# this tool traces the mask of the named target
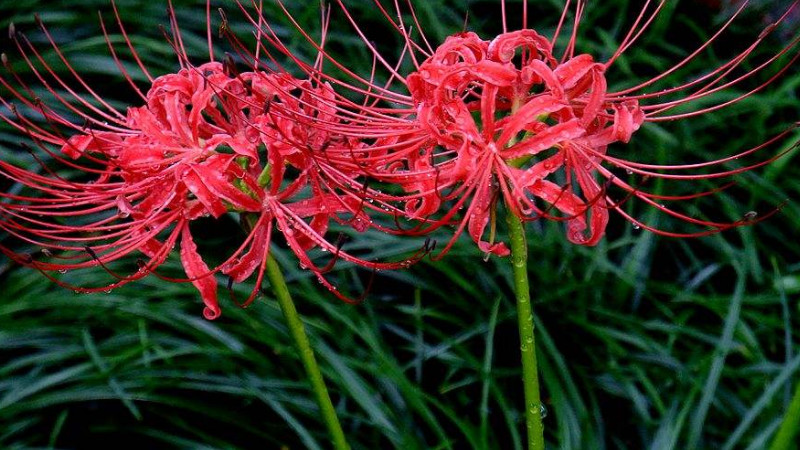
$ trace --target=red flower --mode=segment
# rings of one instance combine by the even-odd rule
[[[527,4],[523,2],[523,30],[507,31],[505,2],[501,2],[503,33],[487,41],[470,32],[455,33],[434,49],[429,45],[413,11],[390,11],[379,2],[375,3],[405,43],[400,62],[392,62],[378,52],[341,0],[340,8],[391,81],[384,85],[354,74],[325,52],[325,59],[346,75],[330,83],[363,96],[365,101],[357,104],[343,97],[332,102],[348,126],[333,127],[333,131],[368,142],[369,175],[382,182],[403,187],[405,196],[369,193],[391,212],[423,221],[412,233],[425,233],[439,226],[456,224],[455,233],[445,251],[465,229],[484,252],[505,255],[509,249],[494,240],[494,218],[499,198],[513,213],[525,220],[550,219],[567,222],[567,238],[576,244],[596,245],[604,234],[612,209],[638,226],[670,236],[698,236],[753,222],[751,214],[729,224],[694,218],[664,204],[671,201],[682,201],[718,192],[714,190],[679,196],[661,195],[645,191],[619,172],[673,180],[694,180],[726,177],[768,164],[776,155],[739,168],[691,173],[697,169],[707,169],[759,151],[787,135],[788,131],[757,147],[718,160],[697,164],[652,165],[609,155],[608,145],[627,143],[643,123],[676,120],[713,112],[751,95],[785,72],[800,56],[797,36],[777,54],[755,64],[749,58],[772,31],[799,7],[796,0],[748,46],[729,61],[665,90],[650,92],[646,89],[672,75],[715,43],[747,5],[743,6],[701,47],[663,73],[627,89],[611,91],[605,78],[620,56],[640,38],[666,2],[646,2],[613,55],[603,62],[587,54],[576,54],[580,20],[587,2],[567,2],[554,35],[547,38],[527,27]],[[629,215],[620,205],[630,197],[640,200],[664,213],[701,227],[697,232],[682,234],[654,228]],[[264,18],[251,17],[251,22],[268,45],[282,51],[311,76],[326,79],[331,77],[291,55]],[[723,103],[699,106],[699,101],[734,87],[768,69],[775,69],[767,80]],[[565,49],[557,55],[553,47],[571,11],[575,19]],[[416,68],[409,75],[397,71],[407,57]],[[318,50],[324,51],[324,40],[318,43],[299,29]],[[688,106],[688,112],[672,113],[678,106]],[[611,188],[625,193],[621,198],[610,193]],[[403,84],[399,89],[389,89],[392,83]]]
[[[0,250],[14,260],[46,273],[103,266],[116,280],[102,287],[71,287],[78,292],[106,291],[143,277],[163,263],[177,244],[187,278],[169,280],[191,282],[200,292],[205,304],[204,317],[211,319],[220,316],[215,273],[227,274],[232,282],[242,282],[256,273],[256,286],[244,305],[256,298],[266,265],[273,228],[277,226],[302,265],[308,268],[338,297],[350,301],[324,278],[329,267],[317,266],[307,254],[314,247],[330,253],[334,261],[343,259],[374,270],[397,268],[410,262],[374,263],[353,256],[325,238],[331,219],[364,231],[371,223],[362,210],[364,199],[352,193],[343,193],[337,186],[363,174],[349,167],[335,167],[329,156],[320,160],[315,153],[324,148],[328,154],[354,155],[361,143],[354,139],[345,139],[307,123],[334,123],[339,119],[329,112],[324,100],[333,96],[330,86],[315,80],[299,80],[286,74],[257,71],[239,73],[228,63],[211,62],[198,66],[189,64],[178,33],[173,41],[183,68],[178,72],[153,79],[147,92],[140,92],[120,63],[120,68],[146,104],[128,109],[125,115],[101,99],[62,57],[63,64],[88,94],[75,92],[23,37],[15,36],[21,54],[56,100],[87,123],[82,126],[73,123],[53,108],[36,99],[27,84],[18,89],[4,77],[0,81],[17,101],[38,112],[43,121],[24,116],[6,99],[0,101],[17,115],[3,119],[32,138],[40,150],[65,167],[78,172],[78,177],[64,178],[37,157],[44,174],[0,161],[0,174],[23,190],[0,193],[0,230],[41,250],[39,255],[22,254],[0,244]],[[202,217],[218,218],[230,214],[238,215],[248,232],[241,244],[213,268],[203,260],[189,224]],[[137,251],[147,256],[133,275],[119,275],[107,265]],[[54,84],[69,90],[69,99],[57,94]],[[135,61],[141,60],[125,37]],[[54,144],[68,159],[50,150]]]
[[[508,251],[504,244],[487,243],[482,240],[496,196],[502,193],[506,204],[522,217],[548,217],[548,212],[538,206],[536,200],[540,199],[568,216],[568,240],[590,246],[598,242],[608,221],[607,206],[601,187],[593,175],[598,157],[582,150],[587,147],[602,155],[609,144],[628,141],[644,120],[644,114],[635,101],[617,102],[608,99],[603,65],[594,62],[589,55],[581,55],[559,64],[552,54],[550,42],[530,29],[502,34],[488,43],[471,32],[448,38],[407,80],[421,126],[434,140],[409,157],[415,160],[414,168],[426,165],[428,170],[437,170],[439,189],[455,189],[457,205],[472,197],[459,231],[465,226],[482,251],[505,255]],[[549,179],[560,170],[565,180],[560,184]],[[583,194],[583,199],[570,188],[574,181]],[[513,62],[516,53],[523,55],[518,65]],[[448,153],[445,162],[436,161],[444,153]]]

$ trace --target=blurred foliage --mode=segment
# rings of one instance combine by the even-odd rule
[[[696,201],[687,211],[699,216],[736,220],[751,210],[765,213],[783,203],[780,213],[756,225],[700,239],[682,240],[654,236],[614,216],[606,239],[596,249],[572,246],[557,223],[530,224],[531,264],[548,441],[558,449],[763,448],[778,427],[800,368],[799,313],[800,283],[800,168],[796,148],[768,167],[738,175],[731,193]],[[327,437],[275,301],[265,296],[245,311],[226,301],[220,321],[203,321],[199,297],[191,285],[171,284],[154,277],[104,295],[79,295],[58,288],[34,271],[0,262],[0,448],[94,448],[104,442],[130,448],[328,448]],[[444,261],[425,261],[405,271],[378,274],[367,302],[352,307],[336,301],[287,255],[279,254],[354,449],[521,448],[522,402],[515,318],[507,260],[484,261],[472,242],[464,241]],[[798,120],[800,76],[794,68],[768,88],[735,105],[699,118],[644,126],[629,145],[610,150],[629,159],[658,163],[715,159],[758,144]],[[136,101],[123,81],[100,33],[96,11],[113,24],[112,7],[104,0],[59,3],[18,0],[0,4],[0,27],[13,22],[49,59],[55,56],[31,16],[37,11],[76,68],[106,97],[122,108]],[[609,74],[612,86],[628,86],[664,71],[707,39],[722,22],[725,14],[706,5],[714,2],[669,1],[661,16]],[[428,39],[437,42],[466,25],[487,35],[500,31],[498,0],[436,1],[415,2]],[[148,68],[158,75],[178,67],[158,25],[168,23],[163,2],[117,1],[127,29]],[[613,52],[635,15],[639,1],[589,2],[578,47],[602,60]],[[718,65],[758,34],[770,12],[766,5],[746,13],[723,40],[676,75],[679,80]],[[373,60],[345,20],[334,12],[330,35],[331,51],[356,72],[368,74]],[[174,2],[189,54],[199,62],[206,57],[204,7],[189,1]],[[354,236],[348,247],[377,258],[400,258],[422,244],[371,233]],[[370,1],[350,2],[354,17],[374,35],[377,47],[396,54],[401,46]],[[548,36],[557,22],[561,1],[531,2],[531,24]],[[332,275],[342,289],[363,291],[368,275],[342,263]],[[26,160],[17,143],[24,138],[4,127],[0,132],[2,159]],[[276,19],[275,30],[309,60],[314,53],[285,20]],[[624,205],[629,212],[663,228],[680,230],[682,225],[633,203]],[[313,35],[319,28],[319,10],[313,5],[291,7],[298,21]],[[33,79],[6,36],[0,43],[20,76]],[[248,27],[230,1],[224,4],[237,35],[248,36]],[[103,282],[106,273],[64,275],[63,280],[86,285]],[[754,58],[757,62],[787,44],[776,32]],[[751,82],[711,100],[737,97]],[[264,15],[282,17],[271,1]],[[654,190],[697,188],[677,183]],[[240,299],[252,286],[233,286]],[[175,262],[163,270],[179,272]],[[507,3],[517,12],[519,1]]]

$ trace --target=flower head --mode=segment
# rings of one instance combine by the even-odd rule
[[[509,32],[506,2],[501,1],[502,33],[488,40],[466,30],[449,36],[438,46],[430,45],[412,7],[404,11],[397,2],[392,10],[376,0],[375,4],[405,44],[397,63],[380,53],[342,1],[338,6],[374,57],[376,68],[383,67],[388,83],[376,83],[374,74],[365,78],[342,69],[322,45],[301,32],[343,76],[330,83],[365,99],[360,103],[339,100],[332,102],[348,126],[334,127],[342,134],[356,136],[369,145],[370,176],[384,183],[402,187],[404,195],[375,195],[374,200],[385,203],[389,212],[422,221],[414,233],[425,233],[440,226],[455,225],[455,234],[444,251],[466,230],[482,251],[503,256],[509,252],[504,243],[495,241],[495,217],[501,199],[506,208],[525,221],[547,219],[566,222],[568,240],[581,245],[596,245],[604,234],[612,209],[639,227],[670,236],[699,236],[754,222],[751,214],[731,222],[706,220],[681,212],[677,206],[684,201],[716,193],[725,186],[683,195],[666,195],[646,190],[642,182],[659,178],[678,182],[724,178],[765,165],[781,155],[771,155],[739,167],[725,168],[723,164],[761,152],[785,137],[789,130],[760,145],[720,159],[698,163],[651,164],[610,154],[609,147],[627,143],[645,123],[679,120],[710,113],[741,100],[768,86],[800,57],[796,35],[777,53],[758,60],[755,56],[762,42],[798,8],[797,0],[782,9],[779,16],[738,53],[720,65],[681,79],[677,76],[696,58],[716,43],[748,5],[744,1],[733,14],[707,41],[659,74],[614,90],[607,78],[623,55],[644,35],[667,2],[645,1],[615,50],[605,60],[577,52],[580,42],[580,22],[587,3],[567,1],[553,33],[548,37],[528,26],[527,1],[522,4],[522,29]],[[626,211],[622,205],[634,198],[661,212],[697,226],[699,230],[682,234],[648,225]],[[252,20],[273,47],[284,49],[264,19]],[[294,58],[313,77],[332,77]],[[766,80],[749,84],[744,90],[733,91],[765,73]],[[731,91],[731,98],[718,102],[716,95]],[[570,15],[573,23],[565,40],[564,35]],[[404,72],[399,69],[410,64],[414,69]],[[666,89],[648,89],[671,83]]]
[[[503,244],[483,243],[482,237],[497,196],[501,193],[506,204],[522,217],[547,216],[549,212],[537,206],[536,199],[540,199],[566,215],[569,229],[568,238],[573,242],[590,245],[598,243],[608,219],[606,199],[592,171],[599,158],[582,150],[585,146],[603,154],[610,143],[628,141],[644,120],[644,115],[637,102],[608,99],[603,64],[595,63],[590,55],[579,55],[560,64],[553,55],[550,42],[532,29],[501,34],[488,43],[472,33],[450,36],[407,80],[420,124],[435,140],[417,155],[436,169],[441,186],[465,186],[459,196],[473,197],[466,213],[469,232],[483,251],[505,255],[508,251]],[[559,170],[565,175],[559,182],[551,180]],[[437,154],[446,154],[446,163],[436,162]],[[583,198],[570,187],[574,181],[579,187]]]
[[[23,114],[11,100],[0,99],[14,114],[2,118],[35,141],[37,149],[30,149],[41,169],[27,169],[0,160],[0,176],[16,184],[16,191],[0,192],[0,229],[39,250],[35,254],[19,252],[0,244],[0,250],[15,261],[46,273],[102,266],[115,280],[103,286],[68,286],[79,292],[107,291],[155,272],[176,246],[187,277],[162,279],[190,282],[202,293],[205,318],[214,319],[220,314],[215,273],[229,276],[230,282],[242,282],[255,274],[256,284],[245,304],[255,299],[266,267],[273,230],[277,228],[302,265],[312,271],[327,288],[344,300],[351,301],[328,282],[324,275],[334,261],[343,259],[374,270],[397,268],[409,262],[375,263],[351,255],[326,237],[331,220],[364,232],[371,222],[362,210],[365,200],[353,193],[342,193],[336,186],[361,174],[347,167],[334,167],[328,158],[318,159],[319,149],[329,149],[327,153],[354,154],[361,143],[306,124],[338,121],[324,102],[333,95],[331,86],[313,79],[299,79],[281,71],[237,71],[231,59],[216,61],[210,47],[209,62],[193,66],[186,54],[172,13],[172,42],[182,67],[179,71],[152,78],[122,29],[132,55],[151,84],[143,92],[120,63],[121,71],[144,103],[121,112],[102,99],[52,45],[73,78],[65,81],[23,36],[14,34],[22,56],[54,99],[56,106],[39,100],[21,78],[12,76],[22,87],[18,88],[6,77],[0,80],[15,101],[34,111],[33,118]],[[239,244],[211,267],[199,250],[190,224],[202,218],[218,219],[232,215],[242,222],[245,232]],[[133,274],[120,274],[109,265],[133,253],[143,253]],[[328,265],[316,264],[307,253],[314,247],[333,256]],[[50,167],[56,163],[78,174],[67,177]],[[76,83],[84,89],[84,94],[69,86]],[[62,95],[53,85],[66,89],[69,96]],[[85,123],[74,123],[75,114]],[[8,56],[2,58],[9,72]]]

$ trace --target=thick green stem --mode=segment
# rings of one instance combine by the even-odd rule
[[[513,270],[519,329],[521,347],[522,370],[525,402],[525,412],[528,437],[528,450],[541,450],[545,448],[544,443],[542,417],[542,407],[540,397],[535,344],[533,310],[531,302],[527,267],[527,246],[523,222],[509,210],[507,217],[511,248],[511,259]]]
[[[274,258],[270,254],[267,261],[267,275],[285,318],[296,347],[312,387],[324,421],[331,435],[335,450],[349,450],[343,430],[340,424],[310,343],[302,322],[295,307],[281,270]]]
[[[794,395],[786,412],[782,423],[770,446],[770,450],[788,450],[797,448],[797,436],[800,429],[800,383],[798,383]]]

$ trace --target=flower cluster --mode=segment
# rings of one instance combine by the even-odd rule
[[[380,54],[349,10],[340,2],[341,11],[387,74],[388,82],[403,85],[395,89],[351,74],[349,82],[337,79],[338,85],[366,98],[358,108],[338,102],[339,113],[356,115],[353,127],[335,130],[369,141],[371,177],[402,189],[405,195],[374,197],[390,206],[383,209],[422,222],[413,232],[426,233],[438,227],[455,225],[455,231],[443,254],[465,229],[485,254],[508,255],[506,244],[496,241],[495,224],[499,204],[524,221],[547,219],[566,222],[567,239],[576,244],[596,245],[603,237],[612,209],[640,228],[673,237],[702,236],[764,219],[777,210],[758,216],[751,212],[732,222],[711,221],[686,214],[669,205],[712,194],[728,186],[681,195],[667,195],[646,190],[642,183],[658,179],[678,181],[707,180],[729,177],[767,164],[782,155],[757,156],[788,135],[793,126],[763,144],[717,160],[691,164],[649,164],[609,154],[609,145],[626,143],[645,122],[672,121],[710,113],[737,102],[766,87],[796,63],[800,38],[794,36],[780,51],[755,64],[753,56],[764,41],[799,9],[797,0],[784,7],[775,21],[766,25],[756,39],[724,63],[664,89],[648,92],[648,88],[670,79],[721,38],[747,6],[745,1],[710,39],[659,75],[621,90],[610,90],[607,75],[656,18],[666,2],[646,2],[617,48],[606,61],[596,61],[590,54],[576,54],[585,1],[567,2],[555,32],[548,38],[527,27],[527,4],[523,1],[522,30],[507,31],[505,2],[501,2],[503,32],[488,41],[471,32],[454,33],[435,49],[422,32],[413,9],[391,11],[376,3],[406,45],[397,64]],[[622,206],[628,199],[637,199],[663,213],[698,227],[697,231],[682,233],[656,228],[629,214]],[[264,34],[266,42],[293,58],[262,18],[250,20]],[[715,104],[714,95],[739,88],[769,71],[766,81],[751,83],[728,100]],[[572,11],[573,25],[564,49],[557,56],[556,45]],[[725,164],[755,155],[754,161],[731,169]],[[411,61],[414,71],[398,73],[403,57]],[[326,53],[326,59],[336,66],[336,58]],[[311,41],[321,51],[322,44]]]
[[[72,112],[80,114],[89,125],[72,127],[73,135],[65,139],[55,126],[71,123],[53,109],[26,95],[29,89],[16,90],[4,78],[2,82],[22,104],[41,113],[51,130],[23,116],[12,102],[2,101],[17,117],[4,119],[26,132],[54,160],[81,174],[78,180],[61,177],[39,158],[46,175],[0,161],[0,174],[23,187],[23,192],[0,193],[0,230],[41,250],[36,255],[15,252],[6,246],[0,248],[11,259],[46,273],[101,266],[114,276],[114,283],[95,287],[68,286],[78,292],[108,291],[154,272],[177,246],[187,278],[179,280],[193,283],[205,302],[204,316],[210,320],[219,316],[216,273],[227,275],[232,282],[242,282],[256,273],[256,286],[262,282],[274,227],[278,229],[302,266],[312,270],[326,287],[344,300],[350,301],[323,277],[329,267],[320,267],[307,254],[313,247],[344,260],[375,270],[397,268],[409,262],[379,264],[359,259],[325,237],[332,220],[364,232],[370,220],[362,210],[363,198],[340,194],[332,181],[355,180],[358,174],[340,164],[333,173],[329,161],[318,161],[321,148],[328,154],[355,154],[360,143],[307,126],[308,121],[325,122],[338,120],[324,103],[333,94],[329,85],[308,79],[297,79],[285,73],[237,72],[231,63],[209,62],[155,78],[143,96],[144,106],[128,108],[125,115],[104,102],[105,112],[74,91],[72,101],[57,96]],[[203,217],[218,219],[227,214],[237,214],[247,232],[240,244],[212,269],[203,261],[189,224]],[[133,275],[116,274],[108,265],[134,252],[143,254]],[[50,77],[61,82],[55,71],[40,59]],[[250,304],[258,293],[257,287],[243,304]],[[53,152],[47,144],[58,146],[61,152]]]
[[[610,145],[627,143],[644,123],[685,118],[716,111],[765,87],[798,59],[798,37],[791,40],[780,53],[742,70],[762,41],[798,7],[795,1],[747,47],[725,63],[665,90],[648,93],[647,89],[678,71],[713,43],[745,8],[743,4],[711,39],[665,72],[627,89],[611,91],[605,75],[653,21],[665,2],[647,2],[612,56],[603,62],[575,51],[584,1],[575,2],[572,31],[560,56],[555,48],[571,8],[568,0],[555,33],[549,38],[528,28],[525,4],[522,30],[507,31],[503,6],[503,32],[488,41],[471,32],[456,33],[434,49],[422,33],[416,42],[412,27],[402,21],[406,12],[420,29],[413,10],[391,12],[377,0],[375,4],[407,44],[397,64],[380,54],[341,1],[340,10],[388,76],[385,83],[353,73],[324,49],[330,11],[323,15],[322,38],[316,42],[278,2],[288,19],[317,52],[317,60],[308,64],[287,47],[261,12],[237,3],[258,39],[253,52],[231,32],[224,17],[221,29],[247,71],[238,72],[232,58],[218,63],[210,45],[208,62],[193,66],[185,52],[173,13],[171,42],[183,67],[176,73],[151,78],[123,30],[125,41],[138,66],[152,83],[142,93],[121,62],[118,67],[144,103],[121,113],[100,97],[52,45],[74,79],[67,83],[27,40],[13,33],[20,53],[53,99],[67,110],[67,115],[42,102],[13,72],[5,54],[2,59],[12,77],[0,77],[0,83],[14,100],[1,98],[5,121],[32,138],[41,153],[78,176],[66,177],[37,156],[41,169],[26,169],[0,159],[0,175],[18,187],[0,194],[0,231],[41,251],[24,254],[0,244],[0,252],[43,273],[101,266],[116,278],[112,284],[74,289],[87,292],[111,289],[154,272],[177,247],[187,278],[201,293],[209,320],[219,316],[216,273],[238,283],[255,275],[256,285],[244,305],[254,300],[265,270],[273,233],[277,227],[300,262],[337,296],[347,301],[323,276],[331,264],[318,265],[308,253],[313,248],[373,270],[405,267],[430,249],[395,264],[366,261],[346,252],[326,237],[332,221],[362,231],[370,227],[397,234],[422,235],[444,226],[456,228],[442,255],[465,230],[485,254],[508,255],[508,247],[496,238],[496,218],[499,204],[524,221],[545,219],[565,222],[568,241],[591,246],[602,240],[613,209],[638,226],[670,236],[704,235],[754,221],[751,215],[730,223],[713,222],[684,214],[664,204],[700,197],[717,190],[674,196],[648,192],[618,173],[680,181],[726,177],[764,165],[781,155],[773,155],[734,169],[706,170],[761,151],[784,137],[786,132],[757,147],[717,160],[694,164],[652,165],[616,157],[609,152]],[[239,246],[210,267],[199,252],[190,224],[203,217],[219,218],[236,215],[246,232]],[[621,208],[630,197],[701,228],[695,233],[680,234],[646,225]],[[692,107],[700,101],[775,67],[772,77],[724,103]],[[117,274],[108,265],[136,251],[145,255],[132,275]],[[411,230],[399,227],[399,217],[418,223]],[[276,59],[281,52],[294,67],[294,74]],[[406,57],[414,64],[412,72],[399,72]],[[38,121],[22,113],[18,104],[40,116]],[[119,58],[106,34],[114,59]],[[625,195],[613,197],[612,188]]]

